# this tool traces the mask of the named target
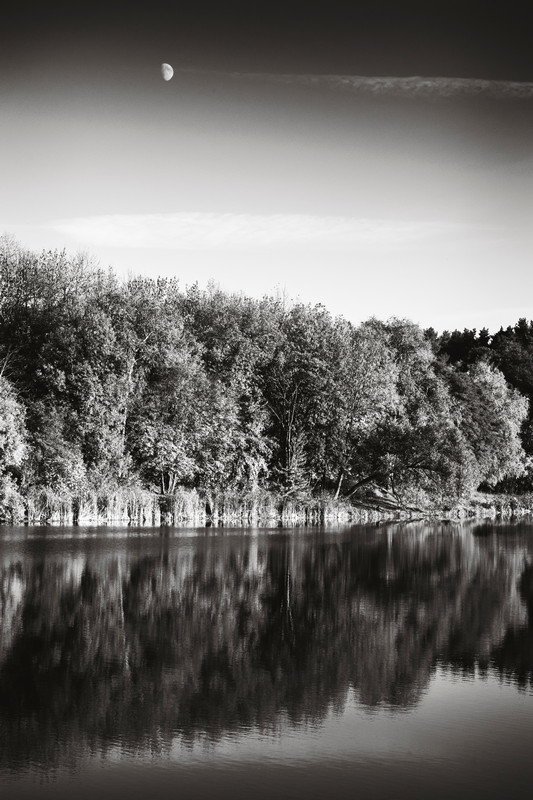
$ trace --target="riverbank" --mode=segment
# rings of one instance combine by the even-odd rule
[[[507,519],[533,514],[533,493],[521,496],[476,492],[470,500],[431,507],[408,506],[400,504],[394,497],[378,492],[368,493],[363,497],[350,502],[325,495],[301,500],[285,499],[263,491],[249,496],[224,495],[207,500],[193,489],[180,491],[169,497],[141,490],[118,492],[107,497],[90,496],[83,499],[73,498],[46,508],[35,503],[27,503],[24,518],[5,521],[32,524],[65,525],[130,525],[151,527],[189,525],[197,527],[222,525],[275,526],[337,524],[360,524],[387,521],[407,521],[417,519],[456,520],[465,519]]]
[[[433,507],[404,509],[400,506],[395,507],[389,503],[383,503],[378,500],[367,505],[362,503],[354,510],[363,517],[370,512],[377,521],[386,520],[423,518],[439,520],[480,519],[509,519],[533,514],[533,494],[518,495],[494,494],[477,492],[467,501],[454,502]]]

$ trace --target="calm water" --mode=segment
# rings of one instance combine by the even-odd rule
[[[530,798],[533,777],[533,524],[496,526],[410,525],[353,528],[334,531],[148,531],[101,529],[0,528],[0,794],[12,800],[195,798],[306,798]]]

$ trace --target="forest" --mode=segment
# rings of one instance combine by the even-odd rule
[[[54,251],[30,252],[6,236],[0,243],[0,519],[5,522],[97,519],[138,521],[255,519],[274,514],[281,519],[288,509],[354,509],[378,497],[392,508],[423,510],[467,502],[478,491],[527,495],[533,487],[533,321],[522,320],[491,335],[487,329],[437,333],[403,319],[369,320],[357,325],[329,313],[322,305],[307,305],[278,296],[254,299],[217,288],[182,287],[176,279],[119,278],[113,271],[92,267],[87,257]]]

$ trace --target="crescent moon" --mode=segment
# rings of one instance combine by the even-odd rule
[[[162,76],[165,81],[169,81],[173,78],[174,71],[171,65],[167,63],[161,63],[161,72]]]

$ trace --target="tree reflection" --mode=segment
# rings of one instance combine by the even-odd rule
[[[0,570],[0,738],[6,764],[25,763],[28,758],[49,762],[83,746],[105,748],[119,742],[129,747],[168,746],[175,736],[192,743],[198,736],[216,739],[226,732],[250,726],[275,731],[282,721],[320,723],[332,708],[341,711],[351,690],[366,708],[384,705],[402,709],[418,703],[438,663],[467,670],[491,668],[523,686],[533,681],[533,571],[527,550],[520,538],[504,548],[499,538],[442,527],[412,527],[359,531],[353,536],[298,535],[201,540],[185,544],[162,540],[159,553],[146,556],[90,555],[5,561]]]

